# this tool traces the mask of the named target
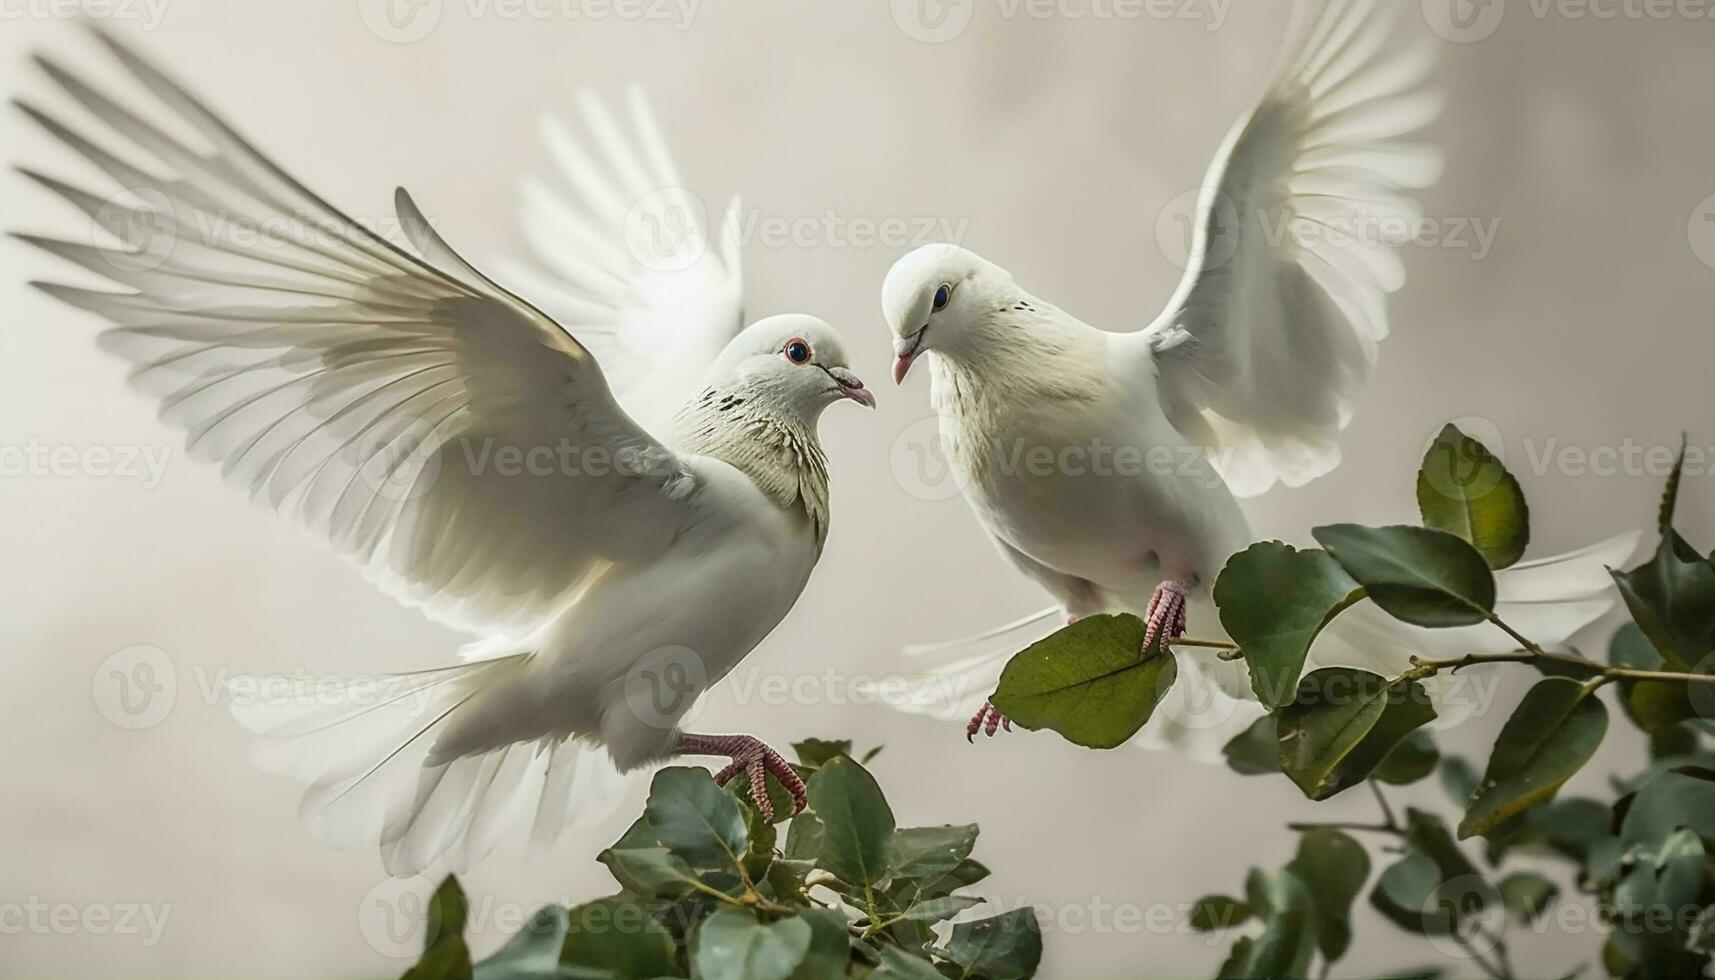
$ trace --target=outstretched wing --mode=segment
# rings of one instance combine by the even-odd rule
[[[623,406],[646,425],[665,421],[691,398],[711,363],[743,326],[738,200],[731,202],[714,240],[703,200],[683,186],[651,109],[637,87],[627,90],[623,123],[589,92],[580,93],[581,133],[551,116],[542,120],[542,139],[559,172],[555,180],[525,179],[520,220],[536,261],[501,266],[562,321],[589,325],[579,332],[608,373]]]
[[[1298,486],[1338,465],[1337,435],[1349,419],[1352,401],[1374,367],[1379,342],[1388,334],[1384,298],[1404,284],[1404,266],[1395,251],[1421,214],[1409,191],[1435,182],[1441,170],[1441,155],[1432,147],[1400,141],[1438,116],[1442,100],[1427,84],[1438,52],[1429,39],[1402,39],[1396,29],[1408,5],[1395,0],[1300,0],[1283,60],[1262,103],[1233,130],[1204,179],[1189,271],[1160,319],[1136,337],[1147,346],[1166,413],[1187,437],[1218,450],[1216,458],[1234,494],[1258,494],[1277,481]]]
[[[98,35],[136,84],[170,110],[173,125],[207,146],[193,149],[45,57],[36,61],[98,124],[101,138],[128,142],[155,161],[146,167],[111,152],[45,111],[20,102],[26,114],[121,185],[117,196],[90,192],[33,170],[25,173],[119,236],[121,247],[24,235],[17,236],[125,288],[121,293],[39,282],[41,290],[116,324],[102,335],[102,346],[131,362],[133,384],[159,401],[162,419],[184,432],[191,455],[219,463],[226,478],[269,506],[293,513],[391,593],[446,623],[493,633],[523,634],[561,610],[610,566],[656,554],[687,519],[685,497],[694,484],[678,459],[618,408],[593,357],[559,325],[470,267],[438,236],[402,189],[395,201],[404,231],[422,258],[395,247],[325,203],[264,157],[179,85],[113,38]]]

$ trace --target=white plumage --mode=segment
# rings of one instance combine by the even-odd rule
[[[1114,611],[1137,612],[1171,633],[1182,600],[1199,637],[1223,639],[1208,590],[1227,558],[1255,540],[1236,499],[1280,483],[1298,486],[1338,465],[1338,439],[1387,333],[1385,298],[1405,281],[1393,234],[1420,211],[1410,192],[1434,182],[1442,166],[1437,150],[1404,139],[1436,117],[1441,99],[1428,85],[1436,49],[1399,30],[1407,6],[1385,0],[1301,0],[1281,61],[1257,108],[1240,120],[1217,154],[1204,183],[1189,270],[1162,314],[1143,330],[1119,334],[1094,328],[1021,288],[1006,270],[959,247],[929,245],[896,262],[883,287],[883,309],[897,343],[896,380],[927,354],[944,447],[979,518],[1006,559],[1052,594],[1058,606],[983,637],[915,650],[933,663],[912,709],[967,718],[992,690],[1007,656],[1075,617]],[[1622,560],[1635,542],[1622,539],[1500,575],[1504,612],[1530,620],[1542,642],[1559,642],[1612,605],[1603,563]],[[1252,699],[1243,665],[1180,652],[1180,683],[1137,740],[1143,745],[1179,745],[1208,756],[1263,711]],[[1512,642],[1490,626],[1437,634],[1407,629],[1362,604],[1341,616],[1312,653],[1311,666],[1344,664],[1397,673],[1413,654],[1472,650]],[[1461,715],[1459,705],[1443,704],[1443,718]]]
[[[305,189],[157,68],[105,35],[100,38],[136,85],[159,101],[183,136],[169,134],[44,57],[37,62],[113,138],[151,158],[135,164],[32,105],[25,112],[122,186],[110,199],[32,170],[25,173],[119,236],[121,247],[19,236],[129,291],[38,284],[50,294],[112,322],[101,344],[133,365],[132,380],[185,435],[188,449],[258,501],[292,515],[389,592],[438,621],[480,635],[461,664],[348,685],[330,699],[325,683],[234,702],[239,720],[265,737],[259,759],[305,778],[304,819],[333,844],[377,843],[391,873],[470,864],[523,822],[550,841],[574,814],[600,806],[617,773],[709,745],[676,726],[697,695],[732,669],[790,610],[818,559],[828,526],[826,472],[815,428],[824,407],[843,398],[873,405],[830,327],[806,315],[771,317],[740,332],[737,252],[692,256],[684,274],[644,274],[610,220],[625,201],[648,200],[672,169],[639,97],[630,100],[643,152],[602,128],[603,162],[570,174],[587,201],[605,203],[576,227],[553,201],[538,201],[538,241],[558,247],[560,281],[542,284],[563,319],[558,322],[472,267],[441,238],[402,189],[395,205],[415,255],[384,240]],[[586,327],[635,378],[671,373],[671,387],[627,393],[647,425],[622,410],[592,352],[575,338]],[[681,682],[667,701],[638,702],[639,664],[674,656]],[[730,736],[742,768],[774,764],[753,740]]]

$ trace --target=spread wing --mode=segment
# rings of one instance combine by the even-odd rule
[[[593,357],[558,324],[471,268],[440,238],[403,190],[396,202],[403,229],[421,258],[389,243],[319,199],[241,139],[228,125],[160,71],[111,38],[99,35],[139,89],[153,95],[202,148],[190,147],[45,57],[36,59],[54,81],[98,123],[97,134],[153,158],[145,165],[110,152],[46,111],[20,103],[26,114],[121,185],[116,197],[24,171],[121,239],[118,246],[22,235],[23,239],[126,289],[118,292],[39,282],[45,292],[111,321],[102,346],[131,362],[134,385],[158,401],[163,420],[183,431],[192,456],[219,463],[226,478],[269,506],[292,513],[393,594],[448,624],[495,633],[523,633],[560,611],[609,566],[650,557],[689,519],[685,497],[694,484],[678,459],[618,407]]]
[[[589,325],[579,331],[606,370],[625,409],[647,424],[665,421],[694,394],[710,365],[743,325],[743,293],[739,243],[739,202],[732,201],[714,241],[703,200],[683,186],[654,116],[639,88],[627,90],[623,122],[588,91],[579,95],[582,127],[575,130],[551,115],[542,121],[542,140],[559,173],[552,180],[525,179],[520,218],[535,261],[501,266],[508,276],[523,285],[562,321]]]
[[[1409,191],[1435,182],[1442,160],[1434,148],[1401,140],[1438,116],[1442,100],[1426,86],[1438,52],[1427,38],[1401,39],[1396,28],[1409,5],[1392,0],[1301,0],[1284,58],[1261,104],[1233,130],[1204,179],[1189,271],[1163,315],[1138,337],[1158,373],[1161,401],[1170,419],[1191,439],[1212,447],[1235,494],[1258,494],[1277,481],[1298,486],[1338,465],[1337,435],[1349,420],[1352,401],[1370,374],[1388,329],[1384,299],[1404,284],[1404,267],[1395,250],[1421,214]]]

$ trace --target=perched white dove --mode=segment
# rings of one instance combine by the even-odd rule
[[[896,262],[883,285],[883,311],[896,342],[895,381],[927,354],[944,450],[964,492],[1004,556],[1052,595],[1058,606],[981,636],[913,651],[942,658],[910,709],[948,715],[976,710],[966,732],[992,734],[1004,720],[985,702],[1009,653],[1082,615],[1129,610],[1147,618],[1149,641],[1180,637],[1190,616],[1211,639],[1220,628],[1208,591],[1227,558],[1255,541],[1235,497],[1258,494],[1277,482],[1300,486],[1339,463],[1338,438],[1386,334],[1385,297],[1404,283],[1403,265],[1388,241],[1364,232],[1417,216],[1410,192],[1437,179],[1441,158],[1433,148],[1400,141],[1438,115],[1441,100],[1427,84],[1437,51],[1426,39],[1406,40],[1396,28],[1408,5],[1391,0],[1300,0],[1277,73],[1259,105],[1235,126],[1205,177],[1191,263],[1165,311],[1141,332],[1113,333],[1094,328],[1019,287],[1006,270],[960,247],[924,247]],[[1604,566],[1625,558],[1636,539],[1618,539],[1587,551],[1509,570],[1498,577],[1502,615],[1530,622],[1543,642],[1560,641],[1612,605]],[[1174,700],[1138,737],[1145,745],[1176,744],[1207,756],[1263,711],[1251,698],[1243,664],[1214,664],[1207,651],[1190,664],[1183,649]],[[1343,615],[1312,653],[1312,663],[1404,667],[1407,656],[1448,645],[1461,653],[1516,645],[1489,625],[1433,635],[1402,628],[1365,603]]]
[[[298,184],[180,86],[113,38],[100,37],[138,88],[159,100],[182,135],[169,134],[46,58],[36,60],[112,141],[126,141],[151,160],[134,164],[33,105],[22,110],[125,189],[111,199],[31,170],[24,173],[120,236],[127,248],[18,236],[125,288],[120,293],[38,282],[44,292],[113,322],[101,344],[133,364],[132,380],[186,436],[188,448],[260,502],[293,515],[390,593],[438,621],[482,636],[457,664],[328,690],[326,682],[233,698],[239,720],[265,736],[263,756],[309,779],[302,814],[332,844],[377,843],[390,873],[470,865],[515,824],[532,821],[539,840],[551,840],[578,810],[598,804],[612,775],[684,753],[729,756],[722,782],[744,773],[759,806],[768,809],[764,775],[772,772],[803,805],[803,786],[779,755],[753,737],[686,734],[678,724],[699,693],[731,671],[790,611],[820,555],[828,526],[828,477],[816,427],[824,408],[843,399],[874,407],[830,326],[803,314],[771,317],[740,331],[740,287],[733,257],[686,255],[699,291],[659,303],[657,276],[639,273],[623,242],[566,239],[567,250],[584,246],[610,287],[553,319],[470,266],[433,230],[404,190],[394,202],[415,256],[372,233]],[[694,386],[675,414],[642,426],[617,404],[601,367],[574,334],[634,328],[650,318],[663,343],[649,356]],[[611,171],[583,191],[638,201],[670,182],[670,165],[640,102],[633,102],[641,142],[610,144]],[[700,227],[667,251],[703,248]],[[596,213],[587,228],[612,228]]]

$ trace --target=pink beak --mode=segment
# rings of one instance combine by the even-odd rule
[[[892,373],[896,385],[902,384],[913,364],[923,351],[923,344],[928,327],[926,326],[912,336],[900,341],[896,348],[896,356]]]

